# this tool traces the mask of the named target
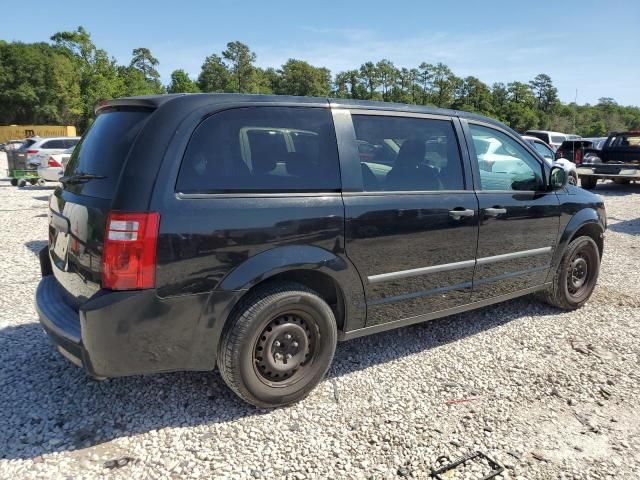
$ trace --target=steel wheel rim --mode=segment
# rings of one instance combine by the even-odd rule
[[[567,287],[569,294],[573,297],[581,297],[589,287],[591,278],[590,257],[589,253],[584,250],[586,249],[579,249],[573,256],[568,264],[567,275]]]
[[[318,353],[320,336],[316,323],[311,315],[304,311],[296,310],[277,313],[268,321],[257,338],[254,346],[252,359],[255,372],[260,381],[269,386],[279,388],[288,387],[298,382],[311,374]]]

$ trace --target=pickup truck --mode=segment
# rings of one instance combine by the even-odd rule
[[[577,172],[580,179],[581,186],[586,189],[594,189],[599,179],[612,179],[615,183],[624,184],[640,180],[640,131],[629,131],[627,132],[614,132],[610,134],[601,149],[589,148],[584,148],[582,156],[576,155]]]

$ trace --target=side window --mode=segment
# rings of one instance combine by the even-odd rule
[[[458,144],[451,121],[403,117],[353,114],[352,117],[355,130],[363,179],[364,191],[421,191],[460,190],[464,189],[464,180]]]
[[[554,154],[552,150],[545,145],[541,143],[537,142],[533,142],[533,145],[535,149],[543,158],[547,158],[553,160],[554,158]]]
[[[179,173],[176,187],[178,191],[186,193],[281,192],[340,191],[339,163],[334,129],[330,111],[324,108],[286,107],[250,107],[228,110],[212,115],[197,127],[188,145]]]
[[[474,124],[469,125],[476,154],[476,159],[479,167],[481,190],[524,191],[530,191],[541,190],[543,183],[542,178],[542,167],[539,161],[515,140],[508,135],[494,129]]]
[[[44,142],[41,147],[43,149],[52,149],[63,148],[60,146],[62,142],[59,140],[51,140]]]
[[[68,139],[64,140],[64,148],[70,148],[74,146],[78,143],[79,140],[77,139]]]

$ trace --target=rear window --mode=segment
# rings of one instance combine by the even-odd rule
[[[126,157],[137,135],[150,112],[135,110],[118,110],[100,114],[81,140],[76,146],[65,171],[65,176],[69,176],[81,174],[91,174],[106,177],[73,184],[67,184],[66,190],[78,194],[107,199],[112,198]]]
[[[197,127],[188,145],[181,167],[176,186],[177,190],[184,193],[283,192],[338,191],[340,186],[337,146],[330,111],[322,108],[288,107],[253,107],[228,110],[213,115]]]

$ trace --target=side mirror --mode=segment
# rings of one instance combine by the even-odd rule
[[[563,167],[559,166],[554,166],[551,168],[549,184],[550,190],[559,190],[563,188],[567,185],[568,180],[568,176],[566,172]]]

